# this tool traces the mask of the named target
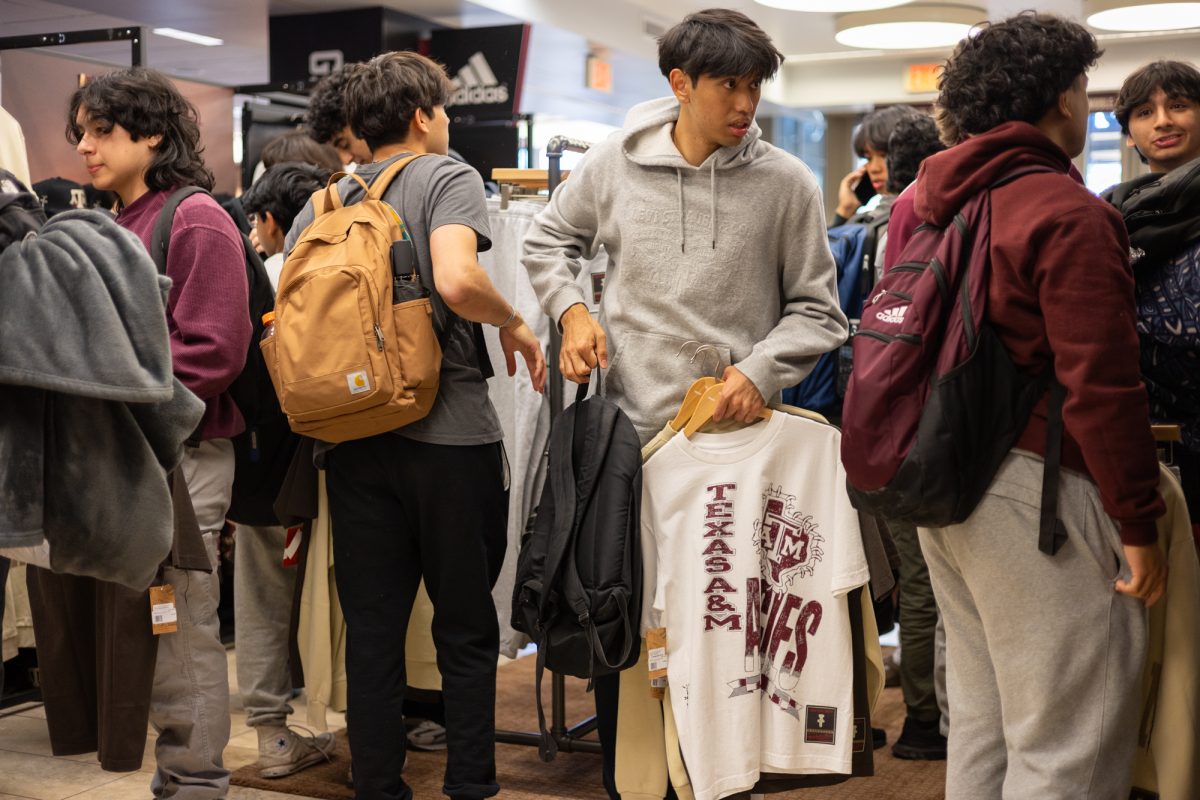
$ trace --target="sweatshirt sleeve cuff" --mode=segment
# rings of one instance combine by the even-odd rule
[[[770,404],[774,398],[782,389],[772,377],[773,371],[770,359],[762,354],[753,353],[745,359],[733,365],[753,383],[763,397],[765,403]]]
[[[1128,521],[1120,523],[1120,538],[1123,545],[1140,546],[1155,544],[1158,540],[1158,529],[1155,521]]]
[[[582,289],[574,284],[568,284],[559,289],[548,298],[543,305],[544,309],[551,321],[561,331],[560,320],[565,311],[573,305],[583,303],[586,307],[586,301]]]

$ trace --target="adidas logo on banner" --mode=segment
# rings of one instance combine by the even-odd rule
[[[883,322],[891,324],[902,324],[909,306],[905,305],[883,310],[876,314],[876,318]]]
[[[452,81],[455,91],[446,106],[467,105],[502,104],[509,101],[509,87],[499,83],[482,52],[476,52],[460,70]]]

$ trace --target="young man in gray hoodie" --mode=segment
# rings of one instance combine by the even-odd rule
[[[714,419],[750,420],[783,389],[804,379],[820,355],[839,346],[847,336],[847,322],[838,305],[835,267],[826,239],[821,190],[811,172],[799,159],[763,141],[754,120],[763,82],[775,75],[783,58],[765,33],[746,16],[733,10],[713,9],[690,15],[659,39],[659,66],[673,94],[633,107],[622,130],[592,148],[535,221],[525,241],[524,264],[545,311],[564,332],[559,364],[567,379],[584,383],[594,368],[607,369],[604,392],[628,414],[645,443],[672,417],[691,381],[714,372],[714,358],[699,346],[708,344],[722,359],[715,373],[726,385]],[[611,259],[598,324],[590,315],[574,279],[581,257],[590,256],[603,244]]]
[[[838,347],[847,337],[847,322],[838,305],[835,265],[827,243],[821,191],[811,171],[795,157],[761,140],[761,129],[753,122],[763,83],[775,75],[783,58],[766,34],[746,16],[733,10],[712,9],[689,15],[659,40],[659,65],[672,94],[631,108],[623,130],[592,148],[536,219],[526,238],[523,261],[544,311],[562,327],[561,371],[570,381],[586,382],[594,368],[606,369],[605,394],[629,415],[644,445],[671,419],[692,381],[709,373],[721,377],[725,386],[713,419],[753,420],[765,404],[805,377],[822,354]],[[594,681],[606,788],[614,798],[613,767],[618,683],[614,675]],[[602,244],[611,258],[597,323],[573,277]]]

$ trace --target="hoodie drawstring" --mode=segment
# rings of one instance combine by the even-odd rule
[[[715,250],[717,225],[717,215],[715,199],[715,171],[716,159],[713,157],[710,172],[710,205],[711,233],[712,249]]]
[[[680,243],[681,253],[685,253],[685,236],[684,195],[683,180],[681,170],[676,167],[679,195],[680,238]]]
[[[717,228],[717,212],[715,192],[716,160],[713,158],[710,168],[710,221],[711,225],[710,234],[712,250],[716,250]],[[682,172],[679,168],[676,168],[678,186],[680,227],[680,245],[681,253],[685,253],[685,241],[686,237],[685,220],[684,188]]]

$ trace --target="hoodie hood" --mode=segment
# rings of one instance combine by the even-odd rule
[[[1165,174],[1148,174],[1111,188],[1101,195],[1122,213],[1131,241],[1131,261],[1136,268],[1144,264],[1155,265],[1163,263],[1189,247],[1200,238],[1200,157]]]
[[[1040,167],[1067,174],[1073,172],[1071,159],[1063,150],[1032,124],[1021,122],[1009,122],[926,159],[921,166],[915,189],[914,203],[917,215],[924,221],[940,227],[947,226],[973,196],[1016,170]]]
[[[752,120],[749,130],[737,145],[721,147],[698,168],[689,164],[678,151],[671,136],[674,125],[679,117],[680,105],[672,95],[635,105],[628,113],[621,134],[623,151],[628,159],[641,166],[699,170],[710,167],[719,170],[735,168],[750,162],[757,154],[762,129]]]
[[[741,167],[751,162],[767,146],[761,141],[761,128],[752,120],[748,132],[737,145],[719,148],[699,166],[693,166],[680,153],[672,138],[672,131],[679,117],[680,105],[672,95],[638,104],[629,111],[621,135],[621,149],[627,159],[640,166],[675,169],[678,187],[679,235],[680,253],[685,252],[686,227],[686,212],[684,196],[684,174],[707,171],[709,175],[711,234],[711,248],[716,250],[718,229],[716,194],[717,172]]]

